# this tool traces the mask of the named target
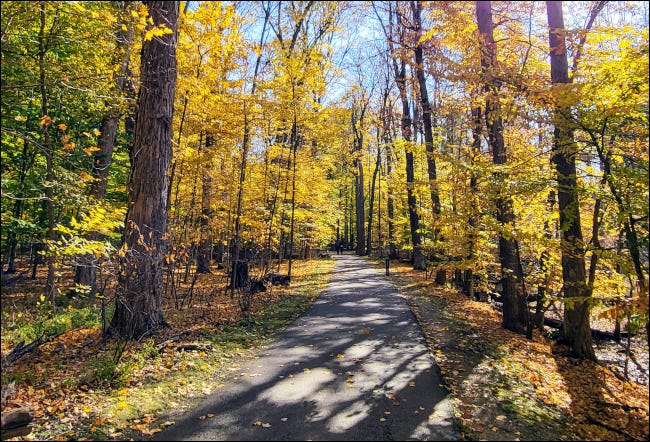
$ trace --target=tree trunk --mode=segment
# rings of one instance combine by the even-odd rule
[[[211,273],[211,262],[210,262],[212,243],[212,239],[209,227],[212,213],[211,208],[212,180],[211,149],[214,145],[214,137],[209,131],[206,135],[204,159],[203,157],[202,184],[201,213],[200,222],[200,238],[197,253],[197,264],[196,273]]]
[[[402,111],[401,128],[402,136],[405,142],[405,155],[406,159],[405,163],[407,186],[407,198],[409,217],[411,238],[413,247],[412,264],[415,270],[426,270],[426,261],[421,248],[421,241],[419,217],[417,210],[417,200],[414,189],[414,158],[411,143],[412,142],[410,108],[406,88],[406,75],[405,62],[402,58],[399,68],[395,58],[393,58],[393,64],[395,75],[395,80],[399,90],[400,99],[402,103]],[[399,41],[402,47],[406,46],[402,29],[399,33]],[[389,43],[393,57],[397,57],[397,54],[393,47],[390,35]],[[395,11],[398,22],[400,22],[400,14],[397,10]]]
[[[366,245],[366,255],[370,256],[372,251],[372,223],[374,207],[375,193],[375,189],[378,172],[379,172],[381,163],[381,148],[382,147],[378,146],[375,167],[372,178],[371,183],[371,187],[369,205],[368,223]],[[379,218],[381,215],[379,213]]]
[[[570,110],[557,104],[555,111],[555,122],[552,160],[556,167],[558,184],[558,201],[562,239],[561,245],[565,306],[563,335],[576,355],[583,358],[596,360],[590,328],[589,306],[588,302],[591,295],[586,280],[584,243],[582,237],[575,161],[577,150],[572,129],[567,120]],[[546,1],[549,32],[549,40],[551,67],[552,84],[569,84],[567,55],[565,43],[565,32],[561,1]]]
[[[98,140],[98,146],[99,150],[94,157],[93,172],[93,177],[97,180],[93,182],[91,193],[95,200],[102,200],[105,198],[109,171],[119,119],[117,115],[104,116],[100,128],[101,134]],[[96,272],[95,257],[91,254],[77,256],[78,263],[75,269],[75,275],[74,282],[77,284],[90,287],[90,292],[87,294],[92,298],[96,290]],[[88,235],[88,239],[93,240],[99,240],[100,236],[97,232],[93,232]]]
[[[465,271],[464,278],[464,290],[471,299],[476,299],[475,288],[474,261],[476,257],[477,227],[480,208],[478,204],[478,182],[476,173],[472,168],[469,185],[470,193],[467,198],[470,198],[468,226],[468,250],[467,257],[470,267]],[[482,128],[481,111],[480,107],[475,105],[471,108],[472,122],[472,133],[473,139],[470,154],[470,164],[474,166],[476,157],[480,156],[481,138]]]
[[[101,133],[98,140],[99,151],[94,153],[94,158],[92,174],[95,179],[92,186],[91,194],[96,201],[105,200],[109,174],[121,113],[118,106],[109,106],[108,114],[103,117],[100,128]],[[116,34],[116,57],[122,55],[121,59],[115,59],[114,64],[119,62],[119,75],[114,86],[116,95],[125,93],[130,97],[134,92],[134,86],[130,68],[130,48],[133,37],[133,27],[130,16],[127,23],[118,23]],[[90,287],[89,295],[91,300],[96,291],[96,269],[95,260],[92,254],[87,254],[76,257],[80,264],[76,265],[74,283]],[[97,241],[102,237],[96,232],[89,234],[89,239]],[[122,7],[128,11],[132,2],[126,2]]]
[[[482,74],[485,87],[487,93],[485,103],[485,116],[489,141],[493,154],[493,164],[500,165],[507,163],[507,157],[503,135],[503,124],[498,95],[499,81],[494,77],[496,57],[496,47],[494,41],[491,2],[487,1],[480,1],[475,3],[478,26],[481,37],[481,58]],[[499,236],[499,254],[502,271],[503,301],[503,317],[502,326],[507,329],[521,333],[527,329],[528,321],[528,309],[523,281],[523,274],[518,256],[518,242],[500,231]],[[496,200],[497,220],[504,229],[514,228],[515,220],[512,200],[509,196],[499,193]],[[500,172],[496,174],[501,181],[507,181],[507,177],[504,173]]]
[[[415,32],[415,39],[416,43],[413,49],[415,58],[416,68],[416,72],[419,88],[419,94],[422,111],[422,119],[425,144],[427,155],[427,168],[434,221],[434,226],[441,211],[441,206],[437,182],[437,175],[433,144],[433,136],[432,109],[430,104],[424,71],[423,51],[421,39],[422,34],[421,15],[422,1],[411,1],[410,4],[413,12]],[[434,240],[437,239],[436,229],[434,235]]]
[[[47,232],[48,241],[53,242],[55,238],[54,191],[53,191],[56,178],[54,171],[54,149],[50,140],[49,127],[49,122],[43,124],[43,149],[46,161],[46,181],[45,192],[46,196]],[[45,34],[46,22],[46,2],[41,0],[40,5],[39,51],[39,69],[41,101],[41,112],[43,117],[48,116],[48,98],[46,81],[45,58],[48,48],[48,39]],[[55,308],[54,300],[55,286],[55,273],[56,269],[55,256],[51,254],[47,257],[48,270],[45,291],[46,300],[51,306],[54,311]]]
[[[114,314],[109,328],[117,338],[130,339],[152,333],[166,325],[162,310],[163,265],[166,248],[167,194],[169,168],[171,155],[172,121],[177,70],[176,65],[177,28],[180,1],[147,1],[147,6],[154,26],[163,25],[172,30],[172,33],[143,42],[141,58],[141,84],[138,99],[131,171],[129,182],[129,209],[127,215]]]
[[[356,247],[356,254],[360,256],[365,255],[365,212],[364,175],[363,162],[361,158],[363,149],[363,122],[367,103],[360,103],[361,108],[353,110],[352,115],[351,127],[354,135],[353,162],[356,168],[355,181],[355,204],[356,226],[356,236],[357,240]]]

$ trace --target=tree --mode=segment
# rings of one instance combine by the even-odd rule
[[[497,219],[502,229],[499,233],[499,256],[502,270],[503,302],[503,327],[510,330],[521,332],[527,329],[528,319],[528,310],[525,290],[523,282],[524,277],[519,258],[518,244],[516,239],[506,230],[513,230],[515,219],[513,208],[512,198],[506,195],[500,190],[496,200]],[[475,4],[479,32],[481,37],[481,65],[486,94],[484,109],[484,116],[487,126],[489,143],[492,149],[493,161],[495,165],[503,165],[507,163],[507,155],[503,133],[503,118],[499,102],[499,82],[497,78],[496,55],[496,48],[493,32],[491,1],[480,1]],[[498,172],[499,177],[504,183],[507,179],[503,172]]]
[[[407,46],[406,39],[406,25],[400,4],[396,3],[393,10],[393,5],[389,3],[389,23],[388,30],[384,29],[391,55],[395,80],[397,85],[402,106],[401,131],[405,154],[405,162],[407,193],[407,198],[411,238],[413,249],[412,260],[413,268],[417,270],[426,270],[426,260],[421,245],[420,221],[417,209],[417,199],[414,187],[415,178],[414,173],[414,156],[413,152],[410,107],[407,90],[406,63],[404,52]],[[397,24],[393,27],[393,13],[394,11]],[[399,47],[395,46],[395,41],[399,43]],[[397,41],[394,37],[397,32]]]
[[[97,150],[93,152],[93,162],[92,175],[94,179],[91,189],[91,195],[96,202],[100,202],[105,199],[107,190],[109,173],[118,130],[119,121],[122,115],[127,109],[132,112],[130,107],[125,106],[122,94],[132,98],[135,94],[135,88],[130,67],[131,51],[134,29],[132,12],[133,8],[133,2],[125,2],[115,8],[119,17],[115,24],[116,44],[115,51],[111,64],[117,67],[117,73],[112,91],[114,96],[106,104],[106,113],[101,120]],[[90,287],[89,297],[93,297],[96,290],[96,265],[93,253],[78,256],[79,265],[76,266],[74,282],[79,285]],[[89,236],[90,240],[97,241],[101,239],[99,232],[92,232]],[[126,128],[133,129],[132,114],[127,117]]]
[[[582,234],[581,225],[576,166],[577,147],[574,137],[574,131],[568,117],[571,111],[569,106],[556,103],[554,122],[553,153],[552,160],[557,170],[557,190],[562,238],[561,247],[565,305],[563,335],[576,355],[583,358],[595,360],[590,324],[590,314],[589,300],[591,293],[586,280],[585,259],[585,248]],[[564,22],[561,1],[546,1],[552,83],[560,87],[570,83],[569,77]]]
[[[131,339],[154,332],[165,325],[162,309],[163,266],[166,247],[166,239],[168,170],[171,156],[172,121],[176,80],[176,54],[177,30],[180,2],[151,1],[146,3],[153,24],[149,30],[153,35],[143,43],[141,58],[141,80],[137,103],[136,122],[133,146],[131,175],[129,181],[129,205],[125,225],[124,240],[114,315],[111,322],[111,329],[118,337]]]
[[[352,112],[351,126],[353,134],[353,162],[355,169],[354,179],[356,219],[356,254],[360,256],[366,254],[366,248],[365,243],[366,239],[365,222],[365,188],[363,162],[362,158],[363,152],[365,123],[364,120],[369,100],[362,92],[360,99],[354,101]]]

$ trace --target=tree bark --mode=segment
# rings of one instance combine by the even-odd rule
[[[381,148],[379,145],[377,149],[377,154],[375,166],[372,177],[369,203],[368,224],[367,230],[366,249],[366,255],[370,256],[372,251],[372,224],[374,208],[375,190],[378,172],[379,172],[381,163]],[[379,213],[379,218],[381,215]]]
[[[95,152],[92,173],[95,180],[92,185],[91,194],[96,201],[104,200],[106,196],[109,172],[119,124],[122,113],[119,102],[117,105],[110,105],[107,113],[102,119],[98,141],[99,151]],[[116,32],[116,54],[113,64],[119,63],[120,68],[114,89],[116,94],[134,95],[134,86],[130,68],[130,48],[133,37],[133,30],[132,19],[129,14],[128,22],[119,23]],[[87,254],[76,257],[80,264],[76,265],[74,283],[90,287],[89,296],[92,300],[96,290],[96,268],[95,259],[92,254]],[[97,241],[102,237],[96,232],[89,234],[89,239]],[[123,8],[126,12],[130,11],[130,2],[124,2]]]
[[[571,110],[556,104],[552,160],[556,167],[558,184],[558,203],[562,236],[561,247],[565,305],[563,336],[577,356],[592,360],[596,360],[590,328],[590,311],[588,302],[591,295],[586,279],[584,243],[582,238],[576,170],[577,147],[575,143],[573,131],[566,117]],[[569,84],[567,53],[565,42],[565,32],[561,1],[546,1],[549,35],[549,41],[552,84]]]
[[[493,155],[493,163],[498,166],[507,163],[507,154],[503,134],[503,120],[498,96],[499,82],[494,75],[496,68],[496,48],[493,33],[493,25],[491,7],[491,1],[477,1],[476,10],[478,26],[481,38],[481,58],[482,76],[486,91],[485,110],[485,115],[489,141]],[[518,242],[510,236],[499,232],[499,254],[502,271],[503,299],[503,317],[502,326],[507,329],[522,333],[528,328],[528,310],[522,269],[518,255]],[[511,197],[499,193],[496,200],[497,220],[504,229],[513,228],[515,223],[515,217]],[[498,178],[502,181],[507,181],[507,175],[503,172],[498,172]]]
[[[163,267],[166,248],[166,237],[168,172],[171,156],[172,122],[177,71],[176,66],[177,31],[180,1],[147,1],[147,5],[154,27],[162,24],[173,32],[143,42],[141,60],[141,84],[137,104],[136,123],[133,147],[131,174],[129,180],[129,208],[126,220],[116,299],[115,311],[110,326],[112,334],[117,338],[131,339],[152,333],[166,325],[162,310]]]
[[[211,150],[215,143],[213,134],[209,132],[206,135],[204,160],[202,174],[202,191],[201,206],[200,229],[200,238],[197,253],[197,264],[196,273],[211,273],[211,256],[212,240],[209,227],[212,213],[211,206],[212,182],[212,167],[209,161],[211,155]]]
[[[412,139],[410,109],[406,88],[406,74],[405,63],[402,59],[398,68],[397,59],[398,55],[394,49],[391,40],[392,36],[389,36],[389,43],[393,57],[393,65],[395,74],[395,78],[399,91],[400,99],[402,103],[402,111],[401,128],[402,136],[405,142],[405,163],[407,186],[407,198],[409,217],[411,237],[413,249],[412,260],[412,265],[415,270],[426,270],[426,261],[421,246],[421,240],[419,216],[417,209],[417,200],[414,189],[414,161],[413,152],[411,144]],[[399,41],[402,47],[406,46],[404,39],[403,29],[399,33]],[[395,14],[398,23],[402,20],[401,16],[396,6]],[[403,22],[399,26],[404,28]]]
[[[50,122],[43,122],[43,146],[46,162],[46,181],[45,192],[46,196],[47,230],[47,235],[48,241],[53,242],[55,239],[55,234],[54,183],[56,179],[54,171],[54,149],[50,139],[49,126]],[[43,117],[47,117],[49,112],[48,107],[49,98],[47,93],[45,59],[46,54],[48,50],[49,38],[45,36],[46,20],[46,12],[47,2],[41,0],[40,5],[39,50],[38,54],[41,101],[41,113]],[[51,254],[47,257],[48,270],[45,291],[46,300],[51,306],[54,311],[55,308],[54,298],[55,288],[55,275],[56,267],[55,256]]]
[[[355,204],[356,226],[356,236],[357,240],[356,247],[356,254],[360,256],[365,255],[365,202],[364,204],[365,197],[363,161],[361,159],[363,148],[363,124],[367,103],[360,103],[360,109],[354,109],[352,113],[352,119],[351,124],[354,137],[354,145],[353,149],[354,165],[356,169],[355,180]]]

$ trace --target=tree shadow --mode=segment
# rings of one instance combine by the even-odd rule
[[[571,416],[578,425],[579,432],[577,436],[586,440],[646,440],[647,434],[647,419],[635,419],[635,413],[621,398],[619,403],[618,397],[621,393],[614,390],[608,385],[607,378],[612,379],[608,369],[597,362],[575,358],[571,356],[569,347],[557,343],[552,352],[559,372],[562,376],[570,398],[570,404]]]
[[[258,357],[237,370],[239,376],[196,409],[177,421],[175,425],[156,435],[155,440],[456,440],[460,437],[448,397],[437,368],[410,309],[391,283],[377,275],[376,271],[354,259],[337,261],[336,273],[327,288],[305,314],[278,336],[275,343],[261,351]],[[215,417],[199,419],[210,414]]]

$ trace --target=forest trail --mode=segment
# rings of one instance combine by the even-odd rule
[[[236,369],[230,382],[210,396],[197,408],[176,421],[175,425],[156,435],[155,440],[432,440],[459,440],[460,436],[439,372],[427,347],[421,330],[405,299],[379,271],[355,255],[337,255],[334,276],[312,307],[278,336],[274,344],[260,350],[257,357]]]

